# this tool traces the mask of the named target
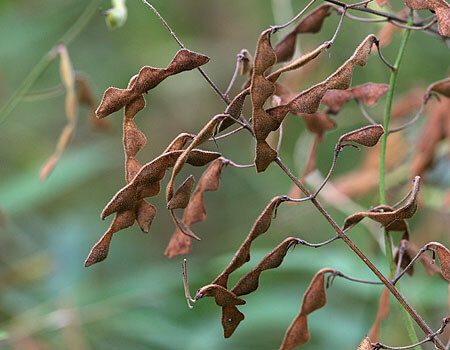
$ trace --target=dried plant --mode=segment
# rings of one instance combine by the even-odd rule
[[[450,251],[440,242],[428,242],[421,250],[411,240],[409,221],[419,209],[420,186],[426,182],[425,174],[433,165],[440,142],[450,140],[450,77],[431,83],[425,91],[413,90],[411,97],[392,108],[394,91],[398,71],[411,30],[419,30],[446,40],[450,33],[450,8],[446,0],[405,0],[406,10],[395,15],[370,8],[371,0],[362,1],[351,4],[330,0],[305,14],[316,1],[312,0],[299,14],[286,24],[268,27],[260,33],[253,56],[247,49],[237,55],[236,70],[225,93],[216,86],[202,68],[210,60],[207,56],[187,49],[152,5],[143,0],[144,4],[155,13],[181,48],[165,68],[144,66],[130,79],[127,88],[108,87],[98,108],[86,79],[73,71],[66,47],[62,44],[57,46],[56,55],[60,57],[61,78],[65,91],[67,124],[63,130],[55,151],[41,171],[41,179],[45,179],[54,167],[66,147],[75,127],[78,104],[86,105],[97,118],[93,125],[100,128],[108,128],[102,119],[124,108],[123,140],[126,185],[119,189],[102,211],[102,220],[114,214],[110,227],[93,247],[85,262],[86,268],[107,258],[113,234],[137,223],[143,232],[149,231],[157,209],[145,199],[157,196],[166,173],[171,169],[165,193],[166,205],[174,222],[175,231],[164,254],[171,258],[189,253],[192,239],[201,240],[192,230],[192,225],[206,220],[205,193],[218,191],[222,174],[226,166],[241,168],[254,167],[259,174],[272,165],[278,166],[293,183],[290,195],[279,195],[271,199],[256,220],[230,262],[213,281],[198,289],[194,297],[190,295],[187,277],[186,259],[183,263],[184,286],[188,305],[210,296],[222,310],[221,321],[225,338],[231,337],[245,317],[238,307],[247,303],[242,297],[257,291],[263,271],[280,267],[290,249],[299,246],[318,248],[341,239],[367,266],[379,281],[366,281],[353,278],[331,268],[323,268],[315,274],[303,295],[299,312],[287,330],[280,349],[292,349],[309,341],[308,316],[326,305],[326,291],[336,277],[359,283],[383,285],[377,313],[368,337],[363,339],[358,349],[409,349],[431,341],[437,349],[447,349],[439,336],[450,321],[448,316],[435,332],[407,301],[398,287],[398,281],[406,274],[413,276],[414,266],[419,258],[429,274],[439,273],[445,281],[450,281]],[[135,116],[147,106],[144,95],[168,78],[196,68],[227,105],[224,110],[211,117],[197,134],[183,133],[177,136],[159,156],[143,165],[135,158],[148,140],[134,122]],[[230,288],[229,277],[250,260],[253,241],[268,231],[279,207],[284,203],[311,202],[337,234],[325,242],[311,243],[297,237],[286,237]],[[369,13],[386,22],[379,38],[372,33],[355,46],[354,53],[331,74],[303,91],[294,92],[281,81],[282,76],[311,63],[323,52],[332,49],[345,17],[362,22],[371,18],[353,16],[348,12]],[[360,146],[368,147],[363,167],[333,182],[341,193],[352,196],[351,186],[357,188],[357,193],[369,193],[379,182],[380,200],[372,207],[349,215],[341,227],[330,215],[318,199],[331,179],[340,153],[346,151],[349,147],[360,150]],[[412,188],[400,202],[389,206],[386,201],[385,171],[403,161],[404,154],[386,141],[399,138],[396,134],[415,124],[433,97],[435,97],[417,142],[406,181],[412,179]],[[336,141],[333,160],[325,180],[312,192],[304,184],[305,178],[315,170],[317,150],[329,131],[340,126],[334,115],[342,113],[349,101],[356,101],[368,125],[341,135]],[[302,118],[314,139],[304,171],[299,179],[288,169],[280,157],[284,124],[289,113]],[[385,276],[348,236],[348,232],[366,218],[378,223],[383,230],[390,275]],[[206,143],[230,136],[245,129],[255,142],[254,163],[247,165],[237,164],[220,153],[199,149]],[[399,302],[406,317],[405,325],[410,331],[412,345],[397,348],[379,343],[381,322],[388,316],[390,295]],[[319,33],[325,20],[334,13],[339,15],[339,22],[333,37],[310,52],[295,59],[294,55],[298,35]],[[380,60],[391,73],[390,84],[368,82],[352,87],[354,69],[375,63],[367,61],[373,49],[378,51]],[[381,54],[380,47],[389,43],[394,29],[404,32],[396,63],[390,65]],[[119,1],[107,13],[109,26],[121,25],[127,16],[124,2]],[[364,108],[378,103],[386,97],[386,111],[383,125],[376,122]],[[197,167],[206,167],[196,186],[193,174],[179,180],[187,164]],[[247,80],[234,98],[229,95],[238,73],[247,76]],[[415,116],[397,128],[390,128],[390,116],[397,121],[419,109]],[[299,20],[296,25],[273,46],[273,35]],[[414,15],[413,10],[430,10],[433,15],[428,23]],[[397,239],[398,247],[395,256],[392,251],[392,230],[404,233]],[[414,332],[413,320],[426,335],[420,342]],[[269,136],[276,131],[279,136],[276,147],[269,142]],[[251,107],[251,117],[245,116],[244,107],[248,96]],[[379,6],[389,6],[389,0],[376,0]],[[234,126],[232,131],[221,133]]]

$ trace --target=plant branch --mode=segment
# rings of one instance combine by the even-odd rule
[[[358,100],[360,99],[355,99],[356,102],[363,116],[373,125],[377,125],[378,123],[372,118],[370,116],[366,110],[365,109],[363,105],[362,101]]]
[[[331,225],[338,235],[358,256],[370,269],[390,291],[426,334],[432,333],[431,329],[421,317],[405,299],[395,286],[381,273],[371,261],[351,240],[341,229],[338,225],[316,198],[311,198],[312,203]],[[307,197],[311,197],[311,194],[301,181],[295,177],[293,173],[289,170],[279,157],[275,161],[276,163],[286,174],[293,182]],[[444,346],[439,339],[436,338],[432,340],[439,350],[444,350]]]

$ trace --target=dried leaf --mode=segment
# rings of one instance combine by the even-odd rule
[[[417,196],[419,189],[420,181],[420,177],[417,176],[414,181],[413,188],[410,196],[406,204],[395,210],[387,206],[379,206],[374,208],[370,211],[364,212],[360,212],[353,214],[346,219],[344,223],[343,230],[359,222],[365,217],[367,217],[382,224],[387,230],[394,231],[403,231],[407,230],[407,224],[405,220],[411,218],[417,210]]]
[[[186,49],[180,49],[177,53],[171,63],[165,68],[157,68],[146,66],[141,69],[137,76],[136,81],[132,88],[124,89],[120,89],[111,87],[106,90],[100,105],[96,112],[98,118],[103,118],[114,112],[119,110],[130,103],[136,98],[154,88],[165,79],[170,76],[185,71],[191,70],[203,65],[209,61],[208,57],[204,55],[196,53]]]
[[[310,337],[307,324],[307,316],[314,311],[323,307],[326,303],[326,296],[324,284],[324,273],[335,271],[331,269],[326,268],[317,272],[313,278],[308,288],[304,294],[300,311],[296,318],[292,322],[286,333],[282,344],[279,350],[288,350],[306,343]]]

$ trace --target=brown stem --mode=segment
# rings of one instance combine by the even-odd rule
[[[414,309],[405,299],[397,289],[377,268],[371,261],[340,228],[339,226],[318,201],[316,198],[311,198],[312,203],[331,225],[339,236],[358,256],[371,270],[389,290],[401,304],[403,307],[411,316],[423,331],[427,334],[431,334],[432,330]],[[311,194],[308,190],[294,175],[286,166],[278,156],[275,161],[280,168],[285,172],[294,183],[307,197],[311,197]],[[432,340],[438,349],[445,350],[444,346],[440,340],[436,338]]]

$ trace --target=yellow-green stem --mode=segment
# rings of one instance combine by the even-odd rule
[[[388,91],[383,125],[385,132],[381,140],[379,187],[380,204],[386,204],[385,183],[385,164],[387,141],[391,111],[395,87],[399,68],[405,52],[406,45],[410,35],[410,29],[405,29],[402,39],[397,57],[394,66],[395,70],[392,71]],[[391,236],[388,231],[384,229],[384,235],[386,255],[389,267],[391,278],[395,277],[396,268],[393,255]],[[409,337],[412,343],[417,343],[418,339],[411,318],[407,312],[402,307],[401,311]],[[408,21],[408,25],[412,25],[413,16],[413,12],[411,11]],[[420,350],[421,346],[416,346],[414,350]],[[400,289],[399,283],[397,284],[398,291]]]
[[[51,62],[57,57],[57,51],[53,48],[45,54],[32,69],[14,93],[0,110],[0,124],[6,121],[6,120],[9,115],[36,81],[43,73]],[[63,43],[67,46],[81,31],[85,27],[97,10],[101,0],[93,0],[74,23],[58,41],[58,43]]]

